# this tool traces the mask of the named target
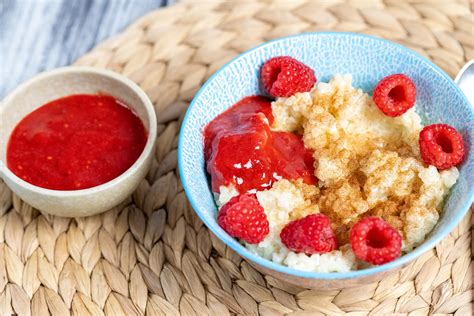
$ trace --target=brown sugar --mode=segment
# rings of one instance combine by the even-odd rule
[[[361,218],[370,215],[381,217],[400,231],[404,238],[405,249],[409,250],[421,242],[437,222],[442,200],[456,180],[458,174],[456,167],[440,173],[433,167],[425,167],[419,158],[418,143],[418,134],[422,127],[419,117],[413,109],[398,118],[387,117],[374,105],[370,97],[362,91],[352,87],[350,76],[336,76],[328,83],[323,83],[309,93],[300,93],[286,99],[279,99],[271,105],[275,118],[274,128],[301,133],[306,147],[313,150],[315,162],[315,174],[319,180],[319,194],[310,196],[312,203],[321,212],[329,216],[340,245],[347,243],[350,227]],[[292,216],[302,216],[308,212],[297,211]]]

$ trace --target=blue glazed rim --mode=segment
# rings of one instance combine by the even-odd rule
[[[365,269],[347,272],[335,272],[327,273],[303,271],[291,268],[271,261],[249,251],[245,252],[242,251],[245,247],[238,243],[225,244],[241,256],[267,269],[301,278],[325,280],[332,280],[351,279],[364,277],[402,267],[434,247],[454,229],[458,225],[465,215],[474,201],[474,185],[468,193],[469,197],[461,209],[443,231],[439,231],[439,236],[425,242],[407,254],[393,261],[386,264]],[[223,241],[230,237],[222,230],[217,230],[213,229],[210,222],[197,210],[195,200],[189,193],[188,184],[185,179],[182,167],[182,152],[183,132],[189,118],[189,114],[197,100],[210,82],[221,72],[231,64],[243,58],[252,52],[272,43],[290,38],[312,35],[350,36],[362,38],[367,38],[397,47],[401,49],[407,54],[414,56],[421,59],[425,62],[436,72],[447,79],[458,91],[464,99],[467,104],[470,104],[464,94],[449,76],[441,69],[429,60],[412,50],[407,48],[402,45],[380,38],[368,35],[348,32],[309,32],[298,34],[272,40],[259,45],[239,55],[224,65],[209,78],[195,95],[184,117],[180,130],[178,142],[178,167],[182,184],[191,205],[199,217],[211,232]],[[474,115],[471,106],[471,114]]]

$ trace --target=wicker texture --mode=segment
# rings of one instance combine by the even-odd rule
[[[273,38],[308,31],[352,31],[381,36],[403,44],[426,56],[453,77],[466,60],[474,58],[474,4],[468,1],[412,1],[326,0],[322,1],[285,1],[272,3],[242,2],[215,2],[183,3],[148,14],[129,27],[125,32],[105,42],[79,60],[76,64],[113,69],[130,77],[146,91],[155,105],[160,123],[156,160],[148,176],[132,197],[120,206],[105,213],[88,218],[68,219],[42,215],[20,200],[0,181],[0,314],[43,315],[89,314],[96,315],[227,315],[232,314],[261,315],[311,315],[348,313],[354,315],[408,314],[413,315],[441,314],[472,315],[472,224],[470,215],[438,246],[401,271],[379,282],[355,288],[330,291],[307,290],[290,286],[270,277],[262,275],[212,236],[196,216],[187,201],[177,174],[177,137],[180,119],[187,105],[206,78],[227,61],[242,51]]]

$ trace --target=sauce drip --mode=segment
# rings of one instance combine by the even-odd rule
[[[212,191],[218,193],[221,185],[227,186],[231,184],[241,193],[258,191],[271,188],[272,184],[281,179],[295,180],[301,178],[308,184],[316,184],[314,170],[312,152],[304,147],[303,142],[299,136],[288,132],[277,132],[270,129],[273,119],[270,100],[261,96],[251,96],[243,99],[218,116],[205,127],[204,134],[204,152],[207,165],[207,171],[211,175]]]
[[[47,103],[26,116],[15,128],[10,138],[7,150],[7,167],[19,177],[32,184],[44,188],[58,190],[75,190],[93,187],[107,182],[117,177],[127,170],[138,158],[144,149],[147,139],[147,132],[140,119],[127,107],[111,96],[99,95],[71,95]]]

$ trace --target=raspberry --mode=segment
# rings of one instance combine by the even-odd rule
[[[373,100],[377,106],[385,115],[393,117],[399,116],[403,114],[414,105],[416,98],[416,87],[410,78],[402,74],[393,74],[382,79],[375,88],[373,94]]]
[[[298,92],[309,92],[316,82],[316,78],[313,70],[304,64],[289,56],[281,56],[279,57],[275,57],[265,62],[260,71],[260,80],[265,90],[271,95],[275,97],[288,97],[293,95]]]
[[[223,206],[219,212],[217,220],[219,225],[231,236],[241,239],[251,244],[256,244],[262,241],[269,232],[269,223],[262,207],[259,203],[255,195],[243,194],[233,198]]]
[[[331,228],[329,218],[323,214],[312,214],[289,223],[281,231],[280,236],[282,243],[289,249],[295,252],[302,253],[309,255],[318,253],[321,254],[329,252],[333,250],[337,247],[336,238]]]
[[[425,163],[433,165],[439,169],[446,169],[459,164],[463,161],[465,153],[464,143],[461,134],[454,128],[445,124],[435,124],[424,127],[420,133],[419,142],[420,153],[422,158]]]
[[[392,261],[401,255],[402,239],[398,231],[382,219],[374,216],[364,218],[352,226],[350,233],[350,242],[354,253],[357,258],[375,265],[380,265]]]

